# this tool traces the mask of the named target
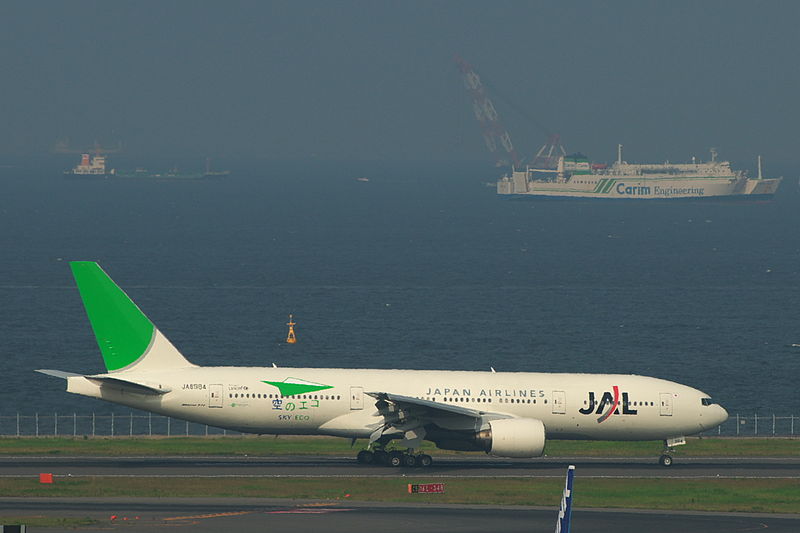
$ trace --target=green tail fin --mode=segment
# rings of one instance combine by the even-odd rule
[[[153,324],[136,305],[108,276],[96,262],[70,262],[71,268],[108,372],[118,370],[134,363],[146,354],[155,337],[156,329]]]

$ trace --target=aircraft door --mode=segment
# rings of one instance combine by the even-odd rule
[[[552,414],[566,414],[565,395],[565,391],[553,391],[552,398]]]
[[[223,384],[210,384],[209,387],[209,397],[208,406],[211,408],[223,408]]]
[[[671,393],[660,393],[660,416],[672,416],[673,412],[672,395]]]
[[[350,388],[350,406],[351,410],[358,410],[363,409],[363,387],[356,387],[354,386]]]

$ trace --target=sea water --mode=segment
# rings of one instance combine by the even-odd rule
[[[68,267],[68,260],[96,260],[190,361],[200,365],[297,366],[561,372],[636,373],[677,381],[706,391],[732,412],[800,414],[800,272],[800,202],[796,178],[786,179],[773,201],[521,201],[500,197],[486,183],[497,178],[497,170],[481,164],[314,162],[232,162],[230,177],[214,181],[68,181],[54,165],[21,164],[0,170],[0,319],[3,389],[0,393],[0,414],[43,412],[109,412],[120,407],[65,393],[64,381],[32,372],[40,367],[93,374],[105,370]],[[298,344],[286,345],[288,314],[294,314]]]

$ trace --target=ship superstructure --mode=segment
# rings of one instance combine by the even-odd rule
[[[70,170],[64,172],[66,177],[85,178],[103,178],[108,177],[109,173],[106,169],[106,160],[104,155],[97,155],[91,156],[87,153],[81,154],[81,162]]]
[[[761,162],[759,157],[759,173],[757,178],[749,178],[744,171],[732,169],[729,161],[719,161],[715,150],[711,150],[711,161],[701,162],[693,158],[692,163],[655,163],[635,164],[624,161],[622,157],[622,146],[619,144],[617,161],[611,165],[593,164],[582,154],[573,154],[559,157],[557,169],[543,169],[529,166],[522,170],[512,169],[511,174],[503,177],[497,182],[497,193],[503,195],[519,195],[549,197],[607,198],[622,199],[660,199],[747,196],[769,196],[775,193],[783,178],[763,178],[761,174]]]

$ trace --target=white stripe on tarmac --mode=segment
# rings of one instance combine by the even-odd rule
[[[260,474],[242,475],[230,474],[208,475],[173,474],[82,474],[53,474],[54,478],[68,479],[73,478],[162,478],[189,479],[212,478],[249,479],[274,478],[331,479],[375,478],[398,479],[416,477],[421,477],[441,479],[489,479],[493,478],[530,479],[563,479],[564,475],[440,475],[421,471],[417,473],[397,475],[381,474],[336,474],[330,475],[276,474]],[[800,475],[786,476],[747,476],[725,475],[661,476],[621,475],[582,475],[580,479],[680,479],[684,480],[701,479],[800,479]],[[38,478],[39,474],[16,475],[0,474],[0,478]]]

